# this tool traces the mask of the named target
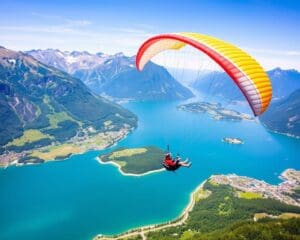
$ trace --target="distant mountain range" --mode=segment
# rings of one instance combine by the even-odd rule
[[[82,52],[75,51],[71,52],[51,49],[45,50],[33,50],[25,52],[47,65],[60,69],[82,80],[93,92],[107,96],[122,99],[147,100],[169,100],[184,99],[192,97],[193,93],[187,88],[182,85],[172,77],[166,69],[152,62],[148,64],[142,72],[138,72],[135,67],[135,57],[128,57],[121,53],[113,55],[109,55],[101,53],[92,54],[84,51]]]
[[[217,96],[225,98],[231,100],[244,100],[244,97],[238,88],[229,77],[225,72],[211,72],[206,74],[205,74],[191,84],[192,87],[201,92],[203,92],[213,96]],[[267,72],[272,83],[273,89],[273,100],[276,100],[284,98],[290,95],[295,90],[300,88],[300,73],[293,69],[288,70],[284,70],[279,68],[276,68]]]
[[[136,118],[132,113],[113,103],[92,93],[78,78],[79,78],[95,92],[110,96],[114,98],[144,100],[186,99],[193,96],[190,90],[184,87],[171,76],[166,69],[151,62],[145,68],[141,73],[136,70],[134,57],[127,57],[120,53],[113,55],[107,55],[102,53],[92,54],[85,52],[63,52],[59,50],[32,50],[25,54],[0,47],[0,118],[1,122],[0,129],[0,145],[3,146],[13,139],[20,136],[28,129],[36,129],[50,137],[32,143],[29,147],[35,145],[47,145],[54,141],[63,141],[77,134],[81,128],[91,127],[97,131],[101,131],[105,122],[112,121],[115,128],[120,128],[126,124],[130,126],[135,126]],[[268,72],[273,86],[273,101],[267,112],[260,117],[261,122],[271,130],[296,136],[300,136],[300,89],[300,73],[295,70],[284,70],[277,68]],[[210,95],[232,100],[244,100],[243,96],[237,87],[225,73],[219,72],[211,72],[202,76],[190,85],[194,88]],[[61,131],[62,127],[66,131]]]
[[[295,136],[300,137],[300,88],[292,93],[287,97],[278,101],[274,102],[268,109],[260,118],[261,122],[268,128],[274,131]]]
[[[243,94],[242,94],[238,88],[226,73],[224,72],[212,71],[214,72],[210,72],[200,75],[198,79],[191,83],[191,87],[202,93],[209,96],[216,97],[224,98],[227,100],[244,100]]]
[[[261,122],[268,128],[273,131],[283,133],[300,137],[300,73],[295,70],[283,70],[279,68],[276,68],[267,72],[271,80],[273,89],[273,96],[271,104],[268,109],[260,118]],[[246,100],[236,85],[231,80],[226,73],[220,72],[212,72],[204,75],[193,83],[192,86],[196,89],[209,95],[234,101],[235,100]]]
[[[31,137],[37,141],[27,141],[31,144],[16,143],[13,150],[22,150],[39,146],[49,145],[53,142],[62,142],[80,133],[80,130],[89,128],[96,132],[102,131],[106,122],[112,123],[116,131],[126,125],[133,127],[136,125],[136,116],[127,110],[101,97],[95,95],[78,79],[71,76],[67,73],[52,67],[45,65],[27,54],[13,51],[0,47],[0,150],[3,151],[3,146],[15,138],[27,133],[23,140]],[[10,150],[13,146],[6,145],[6,149]]]

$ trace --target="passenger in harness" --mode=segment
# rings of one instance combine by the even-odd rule
[[[170,152],[169,152],[165,154],[164,158],[163,165],[166,169],[166,170],[170,171],[174,171],[181,167],[181,166],[190,168],[192,164],[191,162],[188,162],[188,157],[185,161],[181,161],[181,158],[177,155],[175,159],[173,159]]]

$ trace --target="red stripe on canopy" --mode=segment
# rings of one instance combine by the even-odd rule
[[[216,62],[230,77],[234,81],[250,104],[249,104],[255,116],[257,116],[261,112],[256,112],[251,103],[251,101],[248,97],[246,92],[239,84],[239,78],[244,77],[249,78],[238,68],[230,61],[226,58],[213,49],[200,42],[188,37],[183,36],[175,34],[162,34],[153,37],[149,39],[145,42],[142,45],[139,49],[136,58],[136,66],[139,71],[141,71],[140,67],[140,63],[141,59],[145,52],[150,46],[158,41],[165,39],[170,39],[179,41],[185,43],[194,47],[198,49],[204,53]]]

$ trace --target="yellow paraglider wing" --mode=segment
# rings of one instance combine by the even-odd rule
[[[231,44],[210,36],[196,33],[175,33],[173,34],[165,34],[154,36],[143,43],[138,52],[136,59],[136,65],[138,70],[142,70],[148,61],[157,54],[168,49],[179,50],[187,44],[196,48],[203,52],[220,65],[236,84],[242,92],[246,98],[255,116],[262,114],[266,110],[270,103],[272,96],[272,88],[271,83],[266,73],[259,63],[246,52]]]

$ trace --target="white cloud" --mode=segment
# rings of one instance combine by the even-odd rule
[[[125,28],[113,28],[117,31],[118,31],[126,33],[142,34],[148,34],[148,32],[142,29],[136,28],[129,28],[123,27]]]
[[[19,32],[32,33],[70,33],[75,32],[72,28],[59,25],[55,26],[54,25],[52,26],[45,26],[41,27],[37,26],[0,26],[0,30],[4,31],[8,31],[10,32],[15,31],[15,33]],[[5,36],[5,34],[2,34],[2,36]],[[20,41],[22,40],[21,38]]]
[[[37,13],[32,13],[34,16],[51,20],[48,24],[32,25],[0,25],[0,30],[2,33],[0,36],[0,45],[17,50],[26,50],[40,48],[56,48],[69,51],[76,50],[84,50],[92,52],[104,52],[110,54],[118,52],[123,52],[128,55],[135,55],[140,45],[149,37],[155,35],[155,27],[148,25],[144,26],[140,23],[129,27],[125,26],[119,27],[107,27],[103,25],[95,25],[90,21],[86,19],[71,19],[55,15],[45,15]],[[186,47],[181,51],[167,51],[160,54],[153,59],[156,63],[171,68],[184,68],[198,70],[198,69],[209,70],[221,70],[220,67],[204,54],[190,47]],[[300,51],[296,50],[263,49],[247,47],[242,48],[253,56],[267,70],[277,67],[288,68],[294,68],[300,70]]]
[[[55,20],[61,23],[59,24],[62,25],[66,25],[68,26],[79,27],[91,25],[93,23],[89,20],[85,19],[72,19],[57,15],[43,14],[35,12],[32,13],[32,15],[44,20]]]
[[[282,55],[289,56],[300,56],[300,51],[292,50],[282,50],[266,49],[261,49],[245,47],[244,50],[255,53],[262,53],[270,55],[277,55],[284,56]]]
[[[279,67],[286,69],[295,69],[300,70],[300,51],[295,50],[269,49],[264,49],[254,48],[244,47],[246,48],[242,48],[245,50],[255,58],[265,69],[269,70],[274,68]]]
[[[147,25],[135,24],[131,26],[114,27],[94,24],[88,19],[71,19],[64,16],[44,14],[33,12],[31,14],[38,19],[37,24],[33,25],[14,25],[10,26],[4,25],[0,25],[0,29],[4,34],[0,34],[0,43],[9,48],[12,46],[19,46],[19,50],[24,50],[36,48],[59,48],[63,50],[85,50],[93,52],[103,51],[108,53],[123,52],[133,56],[136,52],[140,44],[147,38],[154,34],[148,30],[153,26]]]
[[[278,55],[277,57],[263,56],[254,56],[264,68],[264,69],[269,70],[278,67],[285,69],[295,69],[299,71],[300,71],[300,58],[297,59],[288,57],[289,56],[282,56]]]
[[[99,52],[99,51],[108,53],[123,52],[129,55],[135,55],[139,46],[145,39],[151,35],[151,33],[130,29],[126,29],[122,31],[119,29],[110,29],[100,28],[95,31],[93,31],[87,27],[80,29],[77,28],[78,24],[76,21],[77,26],[56,25],[40,26],[0,26],[0,30],[6,34],[0,34],[0,45],[17,50],[27,50],[35,48],[58,48],[62,50],[86,50],[92,52]]]
[[[91,21],[82,19],[83,20],[78,20],[66,19],[66,23],[65,25],[72,27],[82,27],[87,26],[92,24],[92,22]]]

